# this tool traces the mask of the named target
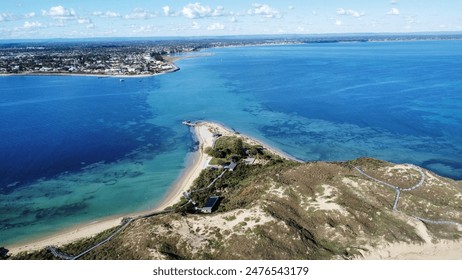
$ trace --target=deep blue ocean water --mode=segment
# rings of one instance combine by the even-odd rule
[[[126,79],[122,83],[117,78],[32,76],[0,77],[0,246],[48,234],[75,224],[93,221],[103,217],[151,208],[160,200],[186,165],[188,152],[194,150],[195,142],[189,130],[180,124],[183,119],[197,120],[202,119],[217,121],[259,139],[303,160],[347,160],[362,156],[376,157],[394,162],[407,162],[419,165],[451,178],[462,180],[462,41],[425,41],[417,42],[346,43],[211,49],[201,51],[201,56],[178,61],[181,71],[156,77]]]

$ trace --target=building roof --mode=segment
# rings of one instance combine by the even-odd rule
[[[232,171],[236,168],[237,164],[236,162],[231,162],[223,168],[228,169]]]
[[[256,159],[251,157],[244,159],[245,164],[253,164],[254,163]]]
[[[205,204],[203,208],[213,208],[218,201],[219,201],[220,197],[218,196],[211,196],[213,197],[209,197]]]

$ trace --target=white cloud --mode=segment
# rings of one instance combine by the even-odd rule
[[[233,16],[230,20],[230,21],[234,23],[238,22],[237,18]]]
[[[156,31],[156,27],[153,25],[148,25],[144,26],[141,26],[131,31],[134,33],[152,33],[150,32]]]
[[[26,13],[24,16],[24,18],[32,18],[36,16],[36,13],[34,12],[29,12],[31,13]]]
[[[133,12],[129,14],[124,16],[125,19],[148,19],[153,18],[157,15],[156,14],[140,8],[137,8],[133,10]]]
[[[192,29],[197,30],[201,28],[200,24],[197,22],[193,22],[192,25]]]
[[[337,12],[338,15],[345,15],[352,16],[358,18],[364,16],[364,13],[359,12],[354,10],[341,8],[338,8],[336,12]]]
[[[116,17],[120,17],[120,14],[116,12],[111,11],[107,11],[105,14],[105,17],[115,18]]]
[[[50,23],[46,26],[51,27],[65,27],[66,25],[64,21],[57,21],[55,22]]]
[[[221,6],[219,6],[214,9],[213,9],[209,6],[205,6],[201,4],[197,2],[193,4],[191,3],[189,4],[184,7],[183,8],[181,12],[185,17],[193,19],[197,18],[212,17],[216,17],[224,15],[224,8]]]
[[[14,16],[12,14],[8,13],[1,13],[0,16],[0,22],[5,21],[9,21],[14,19]]]
[[[335,23],[337,26],[341,26],[342,25],[342,21],[337,19]]]
[[[91,19],[85,18],[81,18],[76,21],[80,24],[88,24],[86,25],[92,24],[92,23]]]
[[[391,5],[395,5],[399,3],[398,2],[397,0],[391,0],[390,3]]]
[[[400,10],[396,8],[393,8],[386,14],[391,15],[400,15]]]
[[[103,17],[114,18],[122,16],[118,13],[113,11],[100,12],[102,11],[96,11],[98,12],[93,12],[92,15],[94,16]]]
[[[225,26],[223,24],[219,23],[215,23],[211,24],[211,25],[207,27],[207,30],[224,30]]]
[[[295,9],[295,7],[291,5],[287,7],[289,8],[287,9],[291,10]]]
[[[55,19],[67,20],[72,19],[76,19],[77,15],[74,9],[67,9],[62,6],[54,6],[56,7],[51,7],[48,11],[44,10],[42,10],[42,15],[45,16],[49,16]]]
[[[253,8],[248,11],[248,14],[251,15],[258,15],[270,18],[279,18],[281,17],[281,13],[276,9],[273,8],[266,4],[253,4],[252,6]]]
[[[162,7],[163,12],[165,16],[170,16],[171,12],[171,10],[169,6],[166,6]]]
[[[44,27],[45,26],[41,23],[36,21],[34,22],[25,21],[27,22],[24,22],[23,27],[25,29],[35,29]]]
[[[417,17],[413,16],[406,16],[405,19],[406,23],[407,22],[408,27],[421,24],[421,22]]]

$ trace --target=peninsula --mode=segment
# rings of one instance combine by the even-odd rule
[[[261,142],[216,123],[202,122],[187,122],[199,141],[198,148],[190,165],[157,208],[143,213],[134,213],[128,218],[119,217],[83,226],[50,238],[15,247],[7,248],[13,259],[53,259],[65,256],[87,259],[364,259],[462,259],[462,244],[458,242],[462,236],[462,182],[444,178],[424,169],[409,164],[394,164],[374,159],[364,158],[346,162],[317,162],[303,163]],[[211,210],[212,214],[203,214],[210,197],[219,197],[219,206]],[[397,203],[396,193],[402,193]]]
[[[220,124],[212,122],[201,121],[199,122],[191,123],[192,131],[199,142],[198,148],[191,158],[191,163],[188,168],[184,170],[165,197],[156,208],[148,211],[133,213],[129,216],[137,217],[159,212],[172,207],[182,202],[185,193],[189,191],[194,185],[195,180],[200,177],[202,171],[208,169],[213,169],[217,167],[213,162],[213,157],[206,152],[212,148],[218,138],[236,137],[236,139],[240,139],[248,145],[254,146],[266,151],[266,153],[261,152],[260,156],[265,154],[267,159],[271,155],[293,161],[299,161],[284,153],[269,146],[262,142],[236,132]],[[116,216],[88,224],[80,225],[52,236],[8,248],[10,253],[15,254],[25,251],[30,251],[39,250],[51,245],[61,246],[89,236],[92,236],[111,228],[116,227],[120,224],[124,217],[122,216]],[[252,157],[253,162],[263,161]]]

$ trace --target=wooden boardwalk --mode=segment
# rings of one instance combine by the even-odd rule
[[[426,178],[426,176],[424,172],[419,168],[414,166],[410,166],[415,170],[417,171],[421,174],[421,178],[419,182],[415,185],[409,188],[401,188],[397,186],[388,183],[373,177],[369,175],[360,169],[359,167],[355,166],[354,168],[361,174],[378,183],[389,187],[395,190],[396,193],[392,208],[393,211],[397,211],[398,204],[401,192],[402,191],[411,191],[416,189],[422,186]]]
[[[158,215],[170,213],[175,211],[175,209],[170,210],[157,211],[143,215],[133,218],[124,218],[121,225],[109,236],[95,245],[93,245],[82,252],[74,256],[59,251],[56,247],[49,246],[45,248],[51,253],[57,258],[65,260],[76,260],[108,242],[125,229],[133,222],[140,219],[143,219]],[[183,207],[183,205],[179,207]]]
[[[152,217],[158,215],[170,213],[174,212],[177,209],[171,209],[169,210],[157,211],[143,215],[133,218],[129,217],[123,219],[121,224],[118,229],[113,232],[110,236],[96,244],[88,248],[82,252],[74,256],[59,251],[56,247],[50,246],[45,248],[50,252],[57,258],[65,260],[76,260],[108,242],[125,229],[133,222],[137,220]],[[176,208],[179,209],[185,206],[191,202],[194,206],[196,203],[190,198],[190,194],[206,190],[212,187],[227,171],[226,169],[210,183],[207,187],[182,194],[189,200],[186,203]]]
[[[388,183],[373,177],[367,174],[358,167],[356,165],[354,168],[361,174],[374,181],[378,183],[389,187],[395,189],[396,193],[392,209],[394,211],[398,211],[398,204],[401,192],[402,191],[412,191],[418,188],[422,187],[423,184],[426,178],[425,174],[421,168],[414,166],[410,166],[415,170],[416,170],[421,174],[421,178],[419,182],[415,185],[409,188],[401,188]],[[449,225],[454,225],[462,228],[462,223],[457,222],[453,221],[443,220],[433,220],[420,217],[416,216],[411,216],[414,218],[422,222],[430,224]]]

